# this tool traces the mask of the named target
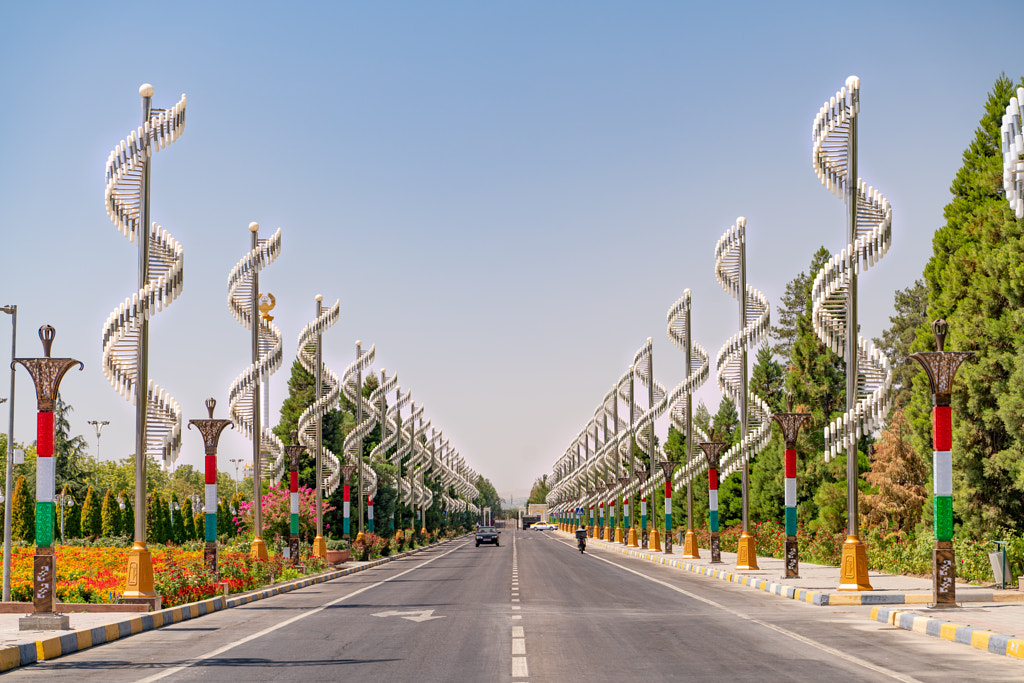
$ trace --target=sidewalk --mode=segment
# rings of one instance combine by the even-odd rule
[[[721,552],[722,564],[711,564],[709,550],[700,548],[701,559],[682,559],[682,545],[673,545],[673,552],[651,551],[592,538],[587,542],[626,555],[761,590],[783,598],[799,600],[815,605],[861,607],[860,613],[869,618],[898,627],[962,643],[997,654],[1024,658],[1024,594],[1015,588],[1004,590],[958,582],[955,590],[959,608],[932,608],[932,578],[869,572],[869,579],[873,590],[860,592],[838,591],[839,568],[802,562],[799,566],[800,579],[785,579],[783,559],[757,557],[758,570],[737,572],[735,553]]]

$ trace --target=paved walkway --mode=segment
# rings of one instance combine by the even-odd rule
[[[838,590],[839,568],[802,562],[799,566],[800,579],[785,579],[783,559],[757,557],[758,570],[736,571],[736,553],[721,552],[721,564],[710,563],[710,550],[700,549],[701,559],[682,559],[682,545],[674,545],[672,553],[646,550],[590,538],[589,543],[627,555],[747,586],[785,598],[861,613],[867,618],[973,646],[993,653],[1024,658],[1024,594],[1015,587],[1001,590],[992,586],[979,586],[958,582],[956,588],[958,608],[932,608],[932,578],[868,572],[873,591],[854,592]]]

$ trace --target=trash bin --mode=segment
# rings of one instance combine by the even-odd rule
[[[1007,541],[991,541],[996,547],[996,551],[988,553],[994,579],[994,582],[999,584],[1001,589],[1005,589],[1005,585],[1008,574],[1006,555],[1006,549]]]

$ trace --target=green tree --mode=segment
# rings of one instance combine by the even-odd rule
[[[65,508],[64,515],[64,535],[65,539],[81,538],[81,504],[76,501],[73,505],[69,503]]]
[[[920,366],[913,362],[904,362],[913,351],[913,347],[919,333],[928,327],[927,309],[928,303],[928,290],[923,280],[918,278],[910,287],[896,292],[894,298],[894,315],[890,316],[890,326],[883,332],[881,337],[873,340],[876,346],[886,354],[893,368],[893,406],[898,407],[905,405],[909,400],[914,379],[920,375]]]
[[[149,497],[146,516],[146,535],[149,542],[159,544],[163,544],[167,542],[162,513],[164,506],[159,494],[153,494]]]
[[[183,537],[184,541],[191,541],[197,538],[192,502],[190,498],[186,498],[182,507],[181,513],[183,528]]]
[[[121,535],[121,516],[117,501],[112,490],[107,489],[103,499],[101,514],[101,531],[103,536],[110,537]]]
[[[178,499],[177,494],[172,494],[169,510],[170,524],[171,527],[170,538],[175,544],[183,544],[187,539],[185,534],[183,510]]]
[[[124,507],[120,508],[122,519],[121,521],[122,533],[132,539],[134,539],[135,525],[134,503],[129,497],[126,491],[122,489],[120,498],[123,501]]]
[[[20,475],[17,480],[13,493],[12,502],[12,538],[30,543],[35,542],[35,510],[34,499],[29,492],[25,475]]]
[[[81,523],[83,536],[95,538],[102,534],[102,502],[97,491],[92,486],[88,486],[82,507],[82,512]]]
[[[536,479],[532,486],[527,502],[527,504],[546,504],[546,500],[549,490],[547,481],[548,475],[545,474]]]
[[[1003,525],[1017,531],[1024,530],[1024,384],[1021,369],[1024,359],[1024,259],[1024,231],[1002,195],[1000,133],[1001,119],[1016,86],[1003,74],[996,81],[983,106],[983,115],[951,186],[952,200],[944,209],[945,222],[933,236],[933,254],[923,272],[929,292],[928,319],[943,318],[949,323],[946,350],[975,352],[974,359],[960,368],[953,391],[953,445],[954,515],[968,533],[978,538]],[[924,382],[915,378],[913,395],[906,412],[914,433],[914,447],[921,454],[929,454],[931,401]],[[930,330],[919,328],[915,350],[933,348]]]
[[[55,408],[55,433],[54,446],[56,461],[56,469],[55,478],[57,491],[66,490],[79,500],[83,501],[89,481],[94,477],[94,472],[87,459],[87,441],[82,435],[70,436],[69,414],[74,411],[71,405],[63,401],[58,393]]]
[[[896,408],[893,412],[889,423],[883,431],[881,440],[875,447],[869,471],[862,475],[875,491],[861,498],[861,509],[867,523],[880,525],[895,532],[911,532],[921,520],[922,512],[928,493],[925,485],[928,478],[928,470],[922,459],[909,443],[909,427],[902,409]]]

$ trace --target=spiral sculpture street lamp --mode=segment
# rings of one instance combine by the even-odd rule
[[[767,404],[749,389],[747,354],[749,349],[757,346],[768,332],[770,308],[765,295],[746,283],[745,218],[739,217],[734,225],[720,239],[715,249],[716,278],[725,291],[739,301],[739,332],[731,337],[719,351],[716,361],[716,376],[719,388],[737,404],[741,425],[741,441],[723,454],[721,464],[724,476],[740,469],[742,481],[742,532],[738,544],[737,570],[758,570],[754,538],[749,532],[749,497],[748,464],[750,459],[766,446],[771,437],[771,412]]]
[[[251,363],[233,382],[229,391],[229,415],[241,434],[253,441],[254,537],[250,552],[254,558],[267,560],[267,549],[262,537],[262,498],[261,475],[266,474],[273,480],[278,480],[283,473],[285,464],[284,445],[267,425],[261,425],[260,406],[260,383],[280,367],[283,357],[283,339],[280,331],[271,321],[261,318],[259,308],[259,273],[281,253],[281,228],[270,239],[259,240],[259,224],[254,222],[249,225],[251,240],[250,250],[233,268],[228,279],[228,303],[232,314],[239,323],[251,332]],[[261,454],[265,449],[269,457],[266,463],[261,462]]]
[[[684,466],[689,466],[694,459],[692,407],[692,394],[707,381],[709,374],[709,357],[707,352],[700,344],[693,341],[691,335],[691,290],[685,289],[682,297],[674,303],[667,314],[668,336],[675,346],[684,351],[687,375],[670,393],[668,399],[670,423],[678,431],[684,435],[686,452]],[[687,523],[682,556],[687,559],[699,559],[699,550],[696,536],[693,531],[692,475],[686,479],[687,493]],[[671,467],[666,473],[666,515],[671,515]],[[699,428],[695,428],[702,441],[711,441]],[[671,533],[670,521],[666,518],[666,532]]]
[[[654,421],[663,414],[667,406],[667,392],[664,386],[653,377],[653,339],[649,338],[634,356],[633,365],[637,381],[648,389],[648,409],[642,412],[634,427],[637,443],[641,450],[647,454],[649,462],[642,469],[650,476],[652,501],[653,505],[653,485],[657,481],[656,466],[656,449],[654,441]],[[652,508],[652,530],[648,533],[647,525],[646,504],[648,492],[644,489],[641,493],[641,520],[642,546],[660,550],[660,540],[654,519],[654,512]]]
[[[181,444],[182,414],[177,402],[148,377],[149,319],[178,297],[183,285],[183,249],[172,236],[150,219],[150,173],[151,157],[178,138],[184,130],[186,102],[184,94],[173,108],[166,110],[152,108],[153,85],[143,84],[139,90],[142,101],[142,125],[132,132],[110,153],[106,166],[105,203],[108,215],[120,233],[133,242],[138,240],[138,290],[108,317],[102,331],[102,362],[104,374],[113,387],[136,407],[135,480],[135,518],[134,543],[129,555],[125,598],[159,605],[159,598],[153,586],[151,557],[146,545],[146,458],[158,455],[166,466],[175,460]]]
[[[866,549],[859,537],[858,510],[858,439],[870,433],[887,414],[891,406],[892,369],[886,355],[872,343],[858,334],[857,301],[857,278],[860,271],[868,269],[886,254],[891,243],[891,208],[888,201],[875,189],[866,185],[857,173],[857,122],[860,108],[859,79],[851,75],[844,87],[822,106],[812,126],[813,166],[823,185],[835,194],[842,193],[846,208],[846,247],[827,261],[816,277],[812,287],[812,317],[815,333],[834,353],[843,353],[846,366],[846,412],[825,428],[826,461],[845,449],[847,460],[847,536],[842,553],[840,590],[872,590],[868,575]]]
[[[358,528],[357,541],[361,539],[363,531],[363,507],[364,493],[372,497],[376,491],[377,478],[372,468],[364,468],[362,449],[363,441],[377,423],[376,407],[372,403],[364,402],[362,395],[362,375],[373,362],[375,355],[375,346],[371,345],[370,349],[364,353],[361,349],[361,342],[356,340],[356,360],[344,371],[342,390],[347,398],[356,406],[356,424],[352,431],[345,437],[343,451],[346,461],[355,463],[358,471]]]
[[[381,369],[381,379],[376,389],[372,392],[370,400],[376,407],[381,427],[381,439],[371,452],[369,458],[371,463],[377,460],[386,460],[386,451],[396,443],[397,425],[387,413],[386,395],[397,390],[397,375],[387,378],[385,370]],[[367,519],[368,531],[374,533],[374,507],[373,496],[368,497],[367,506],[368,512]],[[389,437],[388,430],[389,425],[393,428]]]
[[[1018,88],[1015,96],[1011,97],[1002,120],[1001,135],[1003,162],[1003,182],[1006,198],[1017,219],[1024,219],[1024,134],[1022,134],[1022,119],[1024,115],[1024,88]]]
[[[401,412],[410,401],[411,395],[408,391],[403,394],[400,387],[396,387],[396,398],[394,403],[387,411],[387,423],[390,428],[390,433],[385,428],[385,438],[382,442],[382,453],[386,454],[390,450],[392,454],[390,462],[398,466],[399,470],[401,461],[399,456],[402,449],[402,427]],[[397,500],[392,509],[390,525],[391,530],[396,530]],[[395,480],[396,490],[401,494],[401,476],[397,476]]]
[[[316,304],[316,318],[304,327],[298,338],[297,358],[304,369],[315,377],[315,401],[303,411],[298,420],[299,443],[309,452],[314,453],[316,490],[316,535],[311,551],[312,557],[326,557],[326,544],[323,534],[323,496],[332,494],[338,487],[341,477],[341,464],[337,456],[322,445],[322,426],[324,415],[338,404],[340,393],[340,383],[336,374],[322,363],[322,333],[337,322],[340,314],[340,300],[325,311],[322,306],[323,296],[318,294],[315,298]]]

